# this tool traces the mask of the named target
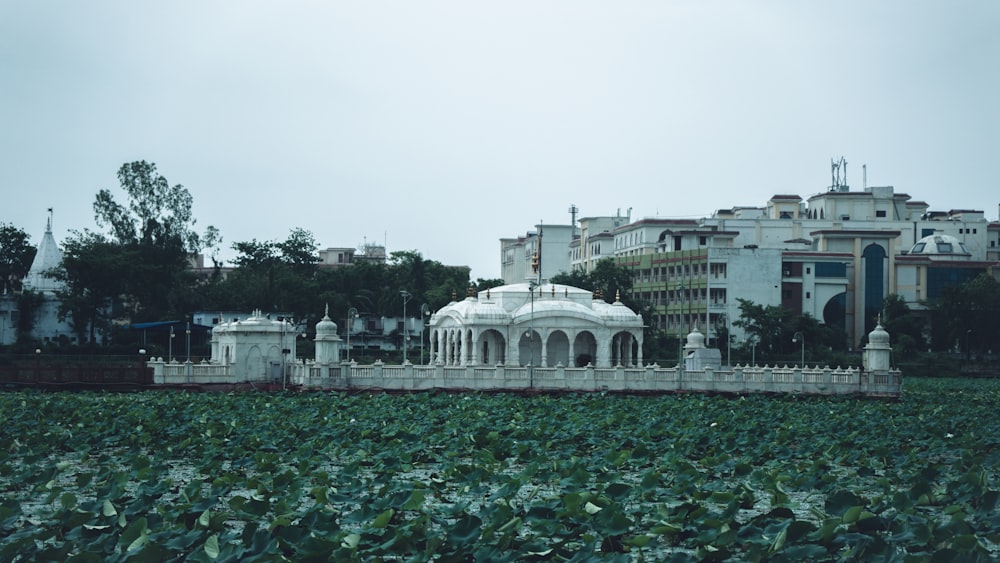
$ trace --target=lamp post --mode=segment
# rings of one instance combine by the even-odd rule
[[[400,295],[403,301],[403,333],[402,337],[403,341],[403,365],[407,364],[407,338],[406,315],[406,305],[413,295],[405,290],[401,290]]]
[[[350,363],[351,346],[350,339],[351,331],[354,319],[358,317],[358,312],[356,308],[352,307],[348,309],[346,323],[347,351],[347,362]]]
[[[529,284],[530,301],[531,303],[530,308],[528,341],[529,347],[529,387],[533,389],[534,350],[533,344],[534,334],[533,318],[534,306],[534,290],[539,287],[539,284],[532,280]]]
[[[168,363],[172,363],[173,360],[172,353],[173,342],[175,337],[174,328],[172,325],[170,328],[168,344]]]
[[[752,351],[752,356],[751,365],[755,367],[756,366],[755,353],[757,342],[756,337],[752,335],[748,338],[748,342],[750,343]]]
[[[726,331],[725,332],[727,344],[727,365],[731,367],[731,339],[730,334],[731,328],[729,322],[728,313],[721,313],[720,316],[725,322]]]
[[[425,324],[423,319],[430,314],[429,306],[426,303],[422,304],[420,309],[421,313],[421,320],[420,343],[420,348],[421,352],[420,363],[422,366],[424,363],[424,340],[423,340]]]
[[[190,364],[191,358],[190,350],[191,340],[191,325],[190,320],[187,324],[185,334],[186,332],[186,362]]]
[[[965,344],[966,360],[966,364],[969,364],[971,361],[971,350],[970,345],[971,329],[966,329],[966,340]]]
[[[800,342],[800,367],[804,369],[804,345],[805,341],[804,334],[798,331],[794,333],[792,340],[793,343]]]

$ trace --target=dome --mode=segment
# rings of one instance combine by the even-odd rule
[[[921,239],[911,248],[909,254],[914,255],[926,255],[939,256],[946,255],[950,257],[961,256],[972,256],[966,248],[963,242],[954,236],[941,234],[932,234]]]
[[[698,349],[705,348],[705,336],[695,327],[687,336],[687,341],[684,347],[685,350],[694,349]]]
[[[323,315],[325,316],[315,325],[317,336],[324,334],[331,334],[335,335],[337,332],[337,325],[329,318],[329,308],[327,304]]]
[[[514,323],[520,322],[533,316],[538,317],[544,316],[548,317],[559,316],[573,317],[599,323],[600,317],[594,310],[576,302],[562,299],[536,299],[533,304],[529,303],[523,305],[513,312]]]
[[[879,322],[875,328],[869,333],[868,338],[869,345],[881,347],[888,347],[890,340],[890,336],[888,333]]]
[[[453,302],[438,310],[432,317],[432,323],[439,319],[449,317],[460,319],[465,323],[507,323],[509,319],[507,312],[501,306],[491,301],[482,302],[474,297],[468,297],[464,300],[459,302]]]

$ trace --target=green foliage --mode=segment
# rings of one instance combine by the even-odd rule
[[[136,161],[121,165],[117,175],[121,186],[127,198],[127,204],[123,205],[117,202],[110,190],[103,189],[98,192],[94,204],[95,218],[99,226],[109,228],[113,240],[124,246],[175,247],[182,252],[197,252],[201,248],[198,235],[194,232],[193,197],[180,183],[171,187],[166,179],[157,173],[155,164],[144,161]]]
[[[982,353],[988,350],[1000,350],[1000,283],[987,272],[959,286],[948,286],[943,288],[941,297],[930,304],[932,313],[932,345],[934,350],[949,350],[957,346],[967,354],[971,352]]]
[[[0,285],[0,293],[7,294],[21,290],[21,280],[28,274],[37,249],[29,243],[30,237],[24,230],[7,223],[0,223]]]
[[[804,353],[807,364],[849,365],[857,363],[843,356],[846,346],[844,333],[840,330],[823,324],[809,315],[795,316],[785,307],[771,305],[763,306],[746,299],[737,298],[741,314],[732,324],[744,329],[748,336],[747,341],[739,344],[734,360],[749,361],[753,355],[758,363],[782,361],[798,363]],[[755,341],[757,345],[755,352],[751,349]]]
[[[889,333],[893,350],[897,357],[908,357],[923,352],[927,349],[925,334],[926,317],[915,313],[901,296],[893,294],[885,298],[883,306],[883,317],[881,322],[885,330]]]
[[[622,296],[624,304],[631,305],[626,300],[628,294],[632,287],[632,274],[628,269],[617,265],[613,258],[606,258],[599,261],[588,274],[578,269],[568,273],[564,272],[552,277],[551,283],[567,285],[600,293],[606,302],[614,302],[617,296]]]
[[[29,289],[25,289],[16,297],[18,313],[19,311],[17,326],[18,342],[23,343],[31,338],[31,333],[37,320],[38,309],[44,303],[44,296],[40,293],[35,292]]]
[[[200,250],[202,238],[194,232],[193,199],[188,191],[180,185],[170,186],[166,179],[159,175],[154,164],[140,161],[123,165],[118,172],[118,178],[127,198],[126,204],[117,203],[110,190],[101,190],[96,196],[94,208],[97,224],[108,229],[108,235],[86,231],[73,233],[63,244],[63,266],[57,275],[65,284],[61,314],[72,314],[74,327],[81,339],[87,331],[93,336],[96,327],[107,325],[108,307],[121,304],[123,313],[133,322],[140,320],[160,320],[174,316],[183,316],[191,308],[189,288],[193,282],[186,271],[188,254]],[[212,245],[219,241],[218,230],[209,227],[205,239]]]
[[[126,279],[121,275],[130,268],[129,263],[134,257],[103,235],[87,231],[74,232],[63,243],[63,260],[60,268],[53,273],[63,284],[63,288],[57,292],[60,302],[59,314],[61,318],[70,318],[72,327],[80,342],[92,341],[98,330],[107,330],[111,320],[111,309],[113,302],[126,292]]]
[[[1000,428],[993,415],[1000,393],[998,381],[920,379],[907,382],[901,402],[846,398],[570,395],[550,396],[416,394],[408,395],[318,393],[278,394],[137,393],[133,394],[10,392],[0,395],[3,448],[0,452],[0,553],[2,560],[68,559],[205,560],[610,560],[995,560],[1000,529],[995,469],[1000,463]]]

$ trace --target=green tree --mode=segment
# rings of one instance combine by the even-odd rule
[[[969,354],[1000,350],[1000,283],[989,274],[984,273],[961,285],[945,287],[940,298],[930,303],[932,314],[932,340],[934,350],[947,350],[955,347]]]
[[[36,248],[29,243],[30,237],[25,231],[10,224],[0,222],[0,281],[2,285],[0,293],[12,293],[20,290],[22,279],[28,274],[36,252]]]
[[[94,342],[98,331],[107,331],[110,326],[114,303],[126,293],[128,281],[121,274],[131,268],[131,262],[137,259],[136,255],[99,233],[74,231],[63,243],[63,260],[60,267],[54,274],[57,279],[63,282],[63,288],[56,293],[60,300],[59,315],[63,321],[68,318],[79,342]]]
[[[194,230],[195,220],[192,212],[193,198],[181,184],[171,186],[165,178],[157,173],[155,164],[138,161],[122,165],[117,175],[126,199],[126,204],[119,203],[109,189],[99,190],[94,202],[95,220],[99,226],[108,230],[107,240],[97,241],[83,237],[78,242],[100,243],[97,253],[117,252],[118,258],[109,262],[118,269],[112,273],[122,280],[122,300],[126,306],[125,311],[132,322],[143,319],[159,319],[187,313],[188,305],[182,297],[189,293],[183,290],[194,281],[186,272],[189,254],[200,251],[202,238]],[[84,287],[82,279],[71,284],[75,291],[89,290],[98,294],[103,293],[97,288]],[[204,238],[212,242],[217,241],[218,231],[210,227]],[[85,254],[87,250],[78,244],[77,250]]]
[[[621,296],[623,303],[630,306],[638,304],[629,300],[629,293],[632,287],[632,273],[626,268],[619,266],[612,258],[606,258],[597,262],[589,274],[579,270],[557,274],[550,279],[551,283],[571,286],[595,292],[600,292],[604,300],[608,302],[614,302],[617,296]]]
[[[771,305],[764,306],[747,299],[737,298],[740,310],[740,318],[734,321],[733,325],[743,328],[744,332],[757,342],[758,356],[761,351],[766,351],[774,354],[785,352],[791,347],[785,345],[784,340],[791,340],[783,337],[785,326],[791,317],[791,312],[784,307]]]
[[[892,347],[897,357],[910,355],[924,351],[927,347],[926,339],[924,335],[926,318],[913,312],[903,297],[897,294],[890,294],[885,299],[883,305],[883,316],[881,323],[890,336]]]
[[[254,240],[234,243],[233,247],[239,254],[234,260],[237,269],[229,275],[218,294],[227,296],[221,307],[248,310],[259,308],[289,313],[300,319],[317,315],[323,308],[316,303],[318,286],[316,276],[319,259],[316,243],[312,232],[295,227],[284,241],[260,241]]]

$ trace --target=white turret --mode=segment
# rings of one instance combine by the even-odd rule
[[[337,325],[329,318],[329,308],[327,304],[324,316],[316,325],[315,352],[315,360],[317,364],[333,364],[338,362],[340,358],[342,340],[340,338],[337,333]]]

